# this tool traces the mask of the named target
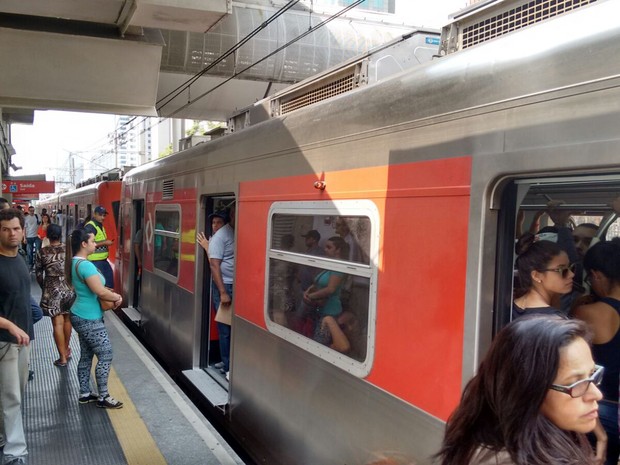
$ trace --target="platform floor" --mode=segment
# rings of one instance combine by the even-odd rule
[[[35,325],[35,339],[30,363],[35,376],[28,384],[23,408],[29,453],[28,465],[179,465],[244,464],[241,460],[128,330],[114,313],[108,312],[105,319],[114,350],[113,368],[109,382],[110,395],[125,403],[123,409],[111,410],[97,408],[95,403],[79,405],[78,400],[77,362],[79,358],[79,344],[74,331],[71,342],[73,356],[67,367],[56,367],[52,362],[58,358],[52,336],[51,319],[46,317]]]

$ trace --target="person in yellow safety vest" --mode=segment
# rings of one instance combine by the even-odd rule
[[[114,244],[114,239],[108,239],[106,233],[103,222],[107,213],[106,209],[102,206],[98,206],[94,208],[93,218],[83,227],[87,232],[92,233],[95,237],[96,248],[94,253],[88,256],[88,260],[92,262],[105,278],[105,287],[114,288],[114,281],[112,268],[108,260],[108,247]]]

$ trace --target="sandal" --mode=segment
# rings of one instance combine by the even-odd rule
[[[67,356],[66,357],[68,361],[72,356],[72,351],[70,347],[67,352]]]
[[[60,359],[58,359],[53,362],[53,364],[56,366],[61,367],[65,367],[67,366],[67,362],[62,363]]]

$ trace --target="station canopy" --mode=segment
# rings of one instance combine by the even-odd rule
[[[31,122],[34,109],[48,109],[224,121],[235,109],[245,107],[266,96],[411,31],[414,27],[398,21],[390,22],[390,15],[375,16],[353,10],[269,58],[263,58],[341,9],[320,10],[308,0],[302,0],[227,58],[213,67],[214,62],[287,4],[285,0],[249,0],[245,3],[221,0],[3,0],[0,4],[0,60],[3,70],[0,74],[0,103],[3,119],[23,123]],[[210,65],[211,69],[188,86],[187,81]]]

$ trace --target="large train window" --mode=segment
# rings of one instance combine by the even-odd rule
[[[181,210],[179,205],[157,205],[155,208],[155,223],[153,244],[154,262],[155,269],[166,274],[174,277],[178,276],[179,255],[180,233],[180,222]]]
[[[379,225],[377,207],[369,200],[327,202],[280,202],[273,205],[270,212],[267,249],[267,268],[265,313],[267,326],[272,332],[358,376],[367,376],[373,360],[376,283],[376,261],[379,238]]]

